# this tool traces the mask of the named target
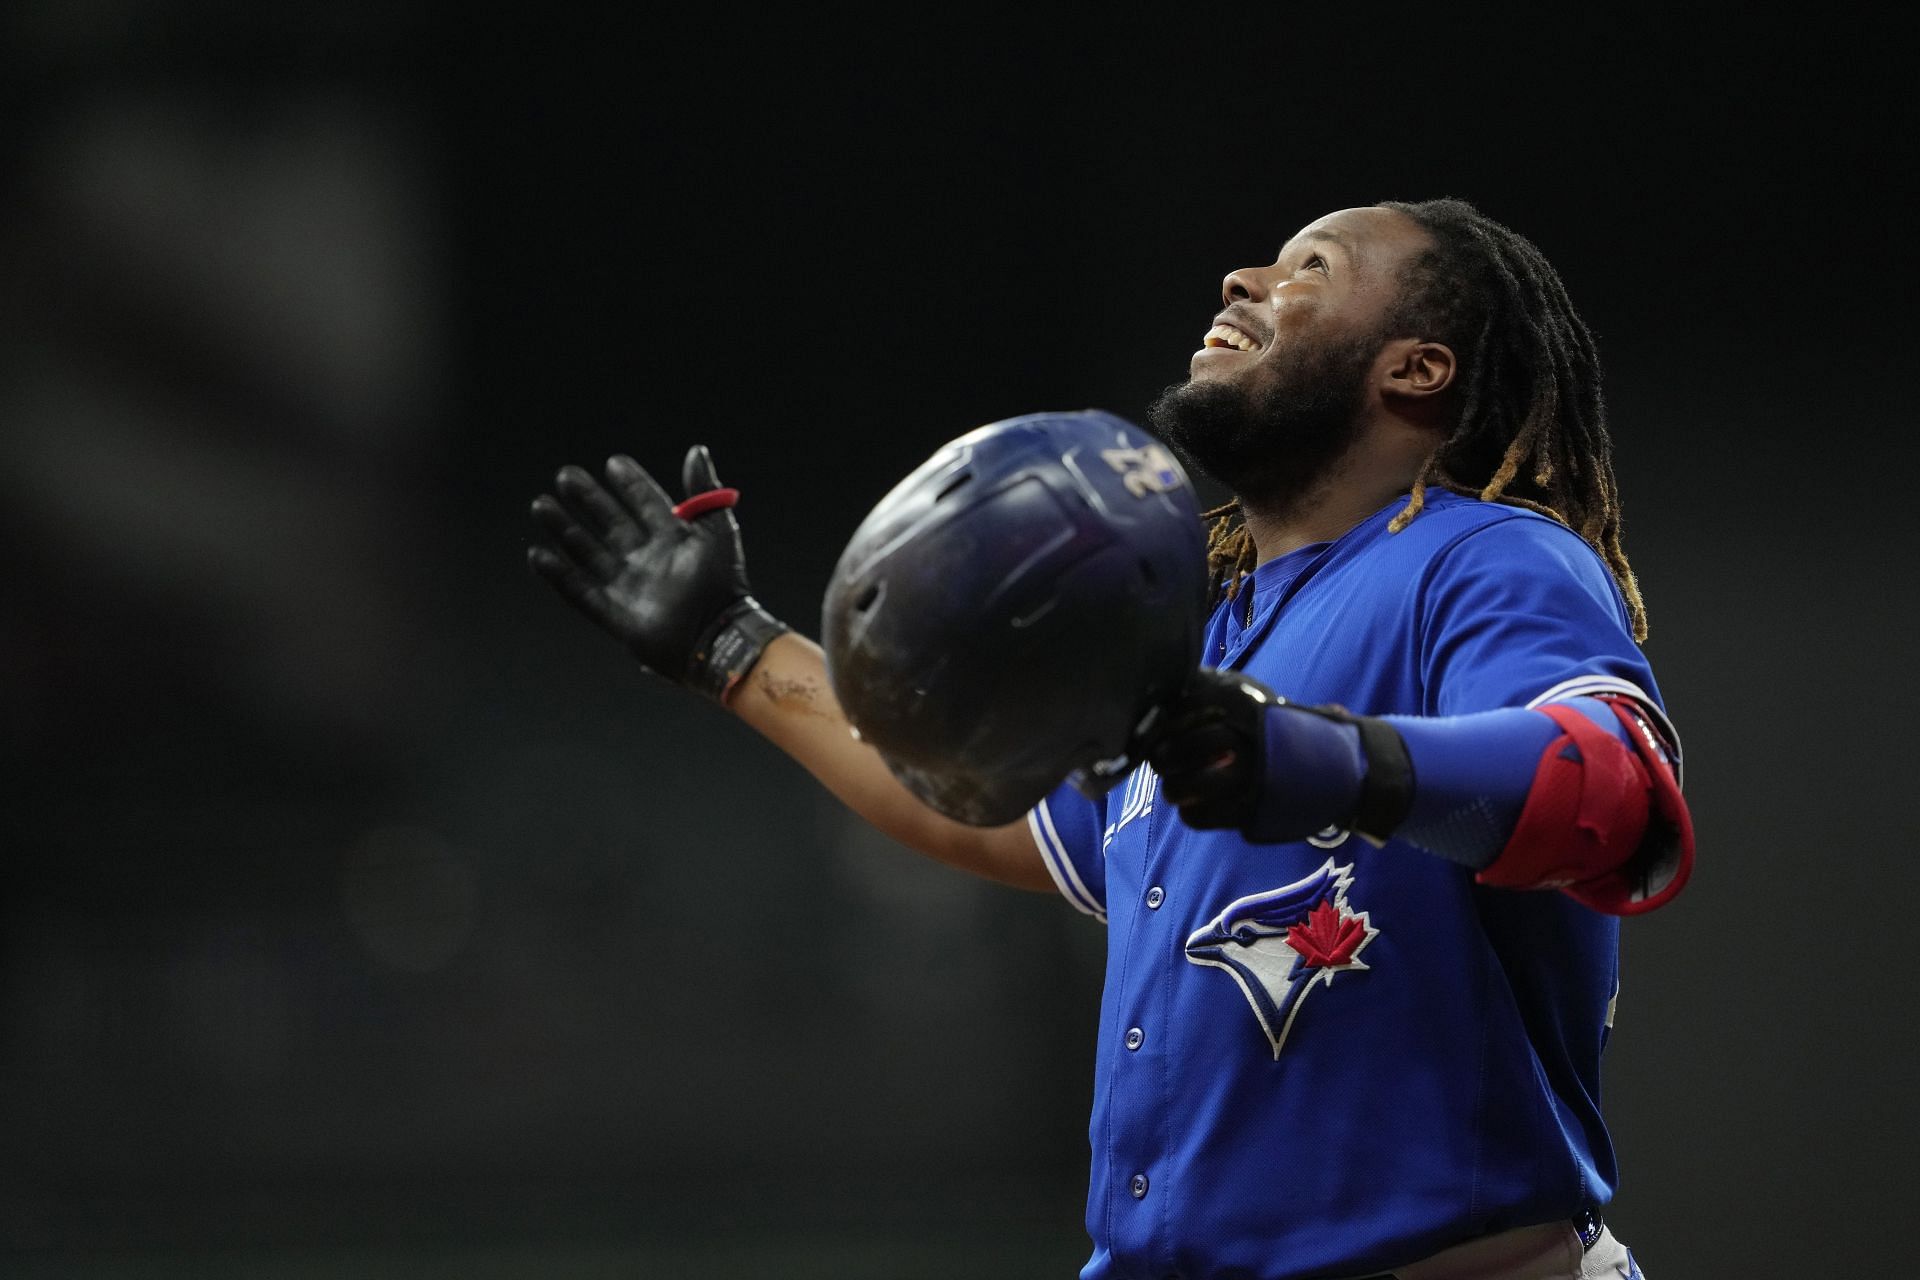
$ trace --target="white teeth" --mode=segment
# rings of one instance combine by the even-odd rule
[[[1228,325],[1217,325],[1210,329],[1203,340],[1203,345],[1210,348],[1215,347],[1230,346],[1242,351],[1251,353],[1259,349],[1258,344],[1245,334]]]

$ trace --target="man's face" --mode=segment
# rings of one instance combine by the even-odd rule
[[[1308,488],[1345,451],[1355,435],[1378,355],[1404,267],[1430,243],[1419,224],[1394,210],[1358,207],[1330,214],[1298,232],[1269,266],[1236,270],[1223,283],[1223,308],[1192,359],[1189,382],[1169,389],[1150,410],[1150,425],[1188,461],[1254,502],[1283,500]]]

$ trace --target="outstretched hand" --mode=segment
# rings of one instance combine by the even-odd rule
[[[554,492],[539,494],[530,508],[545,537],[528,548],[528,563],[573,606],[628,647],[652,672],[713,694],[706,669],[721,633],[744,613],[760,611],[750,596],[738,523],[731,509],[738,493],[721,487],[708,449],[695,444],[686,454],[681,481],[689,498],[676,506],[652,476],[630,458],[620,454],[607,461],[604,485],[579,466],[565,466],[555,476]]]

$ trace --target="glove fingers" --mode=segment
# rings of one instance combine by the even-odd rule
[[[627,455],[615,455],[607,461],[606,474],[615,493],[648,534],[658,533],[679,523],[673,513],[673,502],[652,476]]]
[[[647,533],[626,509],[583,469],[569,465],[556,474],[555,491],[568,510],[583,527],[617,555],[623,555],[639,547],[646,539]]]
[[[536,545],[528,549],[528,561],[531,567],[571,604],[604,628],[615,621],[604,592],[590,576],[560,553],[549,547]]]
[[[553,497],[542,493],[532,504],[532,514],[545,531],[550,541],[556,544],[574,564],[586,570],[600,582],[607,582],[619,572],[620,560],[601,542],[586,529]]]
[[[1241,781],[1239,769],[1234,768],[1236,761],[1229,760],[1215,766],[1170,778],[1163,776],[1162,789],[1167,800],[1183,810],[1183,815],[1189,807],[1227,798],[1230,793],[1237,791]]]
[[[1167,784],[1169,797],[1174,798],[1171,790],[1176,780],[1212,767],[1223,759],[1234,757],[1240,744],[1238,737],[1227,724],[1217,721],[1181,728],[1162,739],[1149,754],[1149,761]]]
[[[1164,799],[1178,808],[1182,820],[1196,829],[1238,826],[1245,799],[1247,767],[1245,742],[1226,722],[1202,720],[1175,728],[1153,751],[1149,761],[1161,776]]]
[[[705,445],[695,444],[687,451],[682,470],[682,486],[685,496],[689,497],[722,487],[708,449]]]

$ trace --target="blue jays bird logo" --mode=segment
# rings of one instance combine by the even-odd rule
[[[1346,899],[1353,881],[1352,864],[1337,865],[1329,858],[1317,871],[1287,886],[1237,899],[1187,939],[1184,950],[1191,963],[1224,969],[1241,988],[1278,1058],[1302,1002],[1315,987],[1330,986],[1335,973],[1368,969],[1358,955],[1379,933],[1365,912],[1353,912]]]

